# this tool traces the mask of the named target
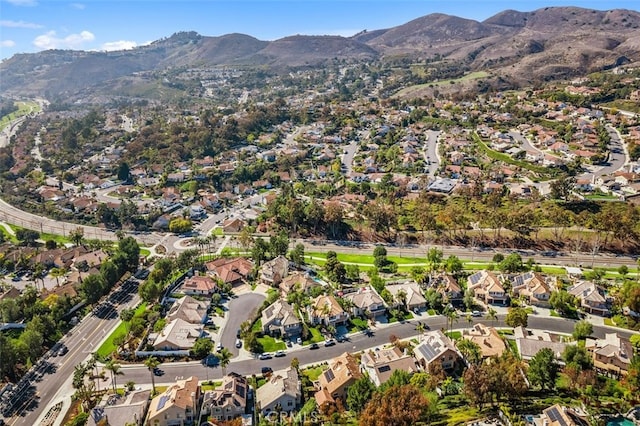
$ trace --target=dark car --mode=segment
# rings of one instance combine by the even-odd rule
[[[310,345],[310,349],[312,350],[319,349],[319,345],[317,343],[313,343]]]
[[[157,367],[153,369],[153,374],[156,376],[160,376],[164,375],[164,371]]]
[[[336,338],[337,342],[342,343],[346,341],[347,341],[347,337],[343,335],[341,335]]]
[[[56,353],[60,356],[63,356],[68,353],[68,348],[66,346],[62,345],[58,351],[58,353]]]
[[[261,372],[263,375],[272,374],[273,372],[272,368],[270,367],[262,367]]]

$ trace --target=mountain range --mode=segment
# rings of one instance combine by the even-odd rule
[[[490,71],[524,84],[536,81],[568,77],[640,60],[640,12],[622,9],[602,11],[573,7],[548,7],[529,12],[504,11],[482,22],[441,14],[430,14],[392,28],[361,32],[351,37],[294,35],[273,41],[262,41],[245,34],[230,34],[217,37],[202,36],[194,32],[182,32],[135,49],[110,52],[51,50],[27,54],[18,54],[0,63],[0,94],[18,96],[57,96],[75,93],[142,72],[157,71],[183,67],[191,68],[225,66],[266,66],[277,70],[293,67],[314,67],[335,59],[356,62],[408,57],[414,60],[427,60],[435,57],[463,65],[465,69]]]

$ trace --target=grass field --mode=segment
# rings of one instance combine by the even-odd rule
[[[274,352],[278,350],[282,350],[286,349],[286,345],[283,341],[277,340],[270,336],[264,336],[257,339],[262,346],[264,352]]]
[[[33,112],[39,112],[40,108],[39,104],[35,102],[16,102],[17,107],[18,105],[18,110],[10,114],[3,116],[0,120],[0,130],[4,129],[10,122],[20,117],[24,116]]]
[[[482,71],[478,71],[471,73],[467,74],[459,78],[446,80],[438,81],[411,86],[404,88],[398,91],[394,96],[404,96],[409,95],[415,92],[419,92],[428,88],[434,88],[443,86],[447,85],[448,86],[453,85],[457,83],[461,83],[482,78],[488,77],[489,73]]]
[[[117,328],[113,331],[96,352],[100,358],[105,359],[109,357],[117,348],[113,343],[115,338],[121,335],[126,335],[128,329],[129,323],[127,322],[121,321]],[[139,316],[145,311],[147,306],[145,302],[136,308],[135,312],[135,316]]]
[[[538,173],[542,176],[549,176],[550,169],[541,166],[537,166],[525,161],[517,160],[506,154],[492,150],[486,144],[478,135],[474,133],[473,138],[477,145],[489,158],[509,164],[513,165]]]

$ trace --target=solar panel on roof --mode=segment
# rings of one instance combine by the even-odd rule
[[[556,422],[556,421],[562,426],[568,426],[567,422],[564,419],[564,418],[558,410],[557,408],[553,407],[548,410],[547,415],[552,422]]]
[[[469,276],[469,280],[472,284],[473,285],[477,284],[480,280],[482,276],[483,275],[479,272]]]
[[[165,405],[168,400],[169,402],[170,396],[164,395],[162,396],[161,396],[158,403],[157,410],[158,410],[162,409]]]
[[[324,374],[325,374],[325,379],[328,381],[326,382],[330,382],[335,379],[335,377],[333,372],[331,369],[327,369],[329,370],[326,370]]]
[[[431,346],[427,344],[418,347],[419,351],[421,352],[424,357],[430,360],[435,358],[437,354]]]
[[[378,370],[379,372],[384,373],[382,372],[387,372],[391,370],[391,367],[387,365],[385,365],[378,368]]]

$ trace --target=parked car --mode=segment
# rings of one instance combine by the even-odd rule
[[[264,376],[265,375],[273,373],[273,371],[271,367],[262,367],[261,372]]]
[[[274,356],[277,357],[282,357],[286,356],[286,355],[285,351],[281,350],[279,350],[275,352]]]
[[[336,338],[337,343],[338,342],[341,343],[347,341],[347,337],[343,335],[341,335]]]
[[[296,342],[298,344],[302,344],[302,340],[301,337],[297,337]]]
[[[310,349],[312,350],[319,349],[319,345],[316,343],[314,343],[310,345]]]
[[[482,316],[482,313],[481,312],[476,310],[477,311],[473,311],[471,314],[472,317],[478,317]]]
[[[269,353],[263,353],[259,355],[258,359],[263,360],[265,360],[272,359],[272,355]]]
[[[337,342],[333,339],[326,339],[324,343],[324,344],[325,347],[329,347],[335,345],[336,343]]]
[[[241,348],[242,346],[242,341],[240,339],[236,339],[235,346],[237,348]]]
[[[223,347],[221,343],[219,341],[216,346],[216,352],[217,352],[221,351]]]
[[[58,355],[61,356],[63,356],[68,353],[68,348],[64,345],[62,345],[58,351]]]

